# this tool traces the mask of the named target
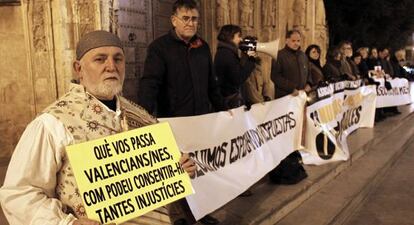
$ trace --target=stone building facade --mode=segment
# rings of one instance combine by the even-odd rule
[[[147,47],[152,40],[168,31],[171,27],[170,22],[171,6],[175,0],[36,0],[21,0],[20,3],[8,4],[0,3],[0,68],[2,72],[0,78],[0,161],[7,161],[26,125],[45,107],[67,91],[69,82],[72,78],[72,63],[75,53],[75,44],[84,33],[97,29],[104,29],[118,34],[124,44],[127,60],[126,78],[124,95],[132,100],[136,99],[137,87],[143,68]],[[244,34],[257,36],[260,42],[265,42],[280,38],[280,47],[284,47],[284,36],[287,30],[294,28],[301,30],[305,36],[303,47],[315,43],[321,45],[324,53],[328,44],[328,39],[323,0],[197,0],[201,12],[200,35],[209,43],[214,55],[217,43],[216,36],[221,25],[229,23],[241,25]],[[269,73],[271,58],[262,54],[263,60],[263,71]]]

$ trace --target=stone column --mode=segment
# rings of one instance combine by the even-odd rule
[[[27,36],[29,67],[29,75],[32,79],[34,92],[34,100],[35,112],[38,113],[57,98],[56,79],[56,74],[54,58],[54,49],[52,23],[51,2],[50,0],[45,0],[27,1],[22,1],[22,6],[21,6],[24,24],[24,29]]]

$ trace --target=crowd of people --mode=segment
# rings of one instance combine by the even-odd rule
[[[47,108],[34,120],[28,125],[14,151],[0,195],[1,205],[10,224],[33,224],[88,225],[100,223],[87,218],[71,168],[65,152],[66,146],[122,132],[132,128],[158,123],[156,117],[176,117],[200,115],[271,100],[290,95],[296,96],[301,91],[310,92],[316,89],[319,85],[346,79],[351,80],[362,79],[367,83],[372,83],[371,73],[383,77],[408,77],[401,64],[404,60],[400,50],[391,54],[388,47],[362,47],[353,52],[352,43],[345,41],[327,51],[325,66],[321,64],[321,48],[317,45],[309,45],[304,52],[301,48],[302,34],[297,30],[291,30],[286,33],[285,47],[278,52],[278,57],[272,61],[271,74],[264,74],[261,65],[261,61],[256,51],[239,51],[239,45],[242,39],[242,30],[239,26],[230,24],[222,26],[219,32],[217,50],[213,60],[210,47],[197,33],[200,16],[196,3],[192,0],[177,0],[173,6],[171,20],[173,27],[167,34],[156,39],[149,45],[144,67],[144,73],[139,82],[137,105],[120,96],[125,75],[125,56],[122,44],[117,36],[105,31],[94,31],[85,35],[78,42],[73,67],[77,80],[71,87],[69,92]],[[296,150],[268,174],[271,182],[278,184],[295,184],[306,178],[307,174],[302,165],[300,155]],[[195,224],[185,198],[167,206],[171,222],[175,225]],[[180,161],[187,173],[192,174],[196,168],[194,161],[184,153]],[[208,214],[199,221],[204,224],[219,224],[218,220]],[[382,118],[388,113],[395,114],[399,113],[395,107],[386,112],[380,111],[377,118]],[[240,195],[245,197],[254,194],[249,190]]]

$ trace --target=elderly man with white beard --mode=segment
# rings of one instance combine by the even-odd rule
[[[80,143],[122,132],[131,128],[135,128],[157,123],[156,119],[150,115],[141,107],[120,96],[125,76],[125,57],[121,41],[117,36],[106,31],[93,31],[83,36],[77,45],[76,56],[73,66],[79,84],[71,84],[69,92],[48,107],[28,125],[15,149],[9,165],[4,184],[0,191],[0,197],[1,205],[10,224],[52,225],[97,225],[99,222],[88,219],[79,192],[70,164],[66,155],[65,146]],[[185,153],[180,160],[183,169],[192,176],[196,168],[195,164]]]

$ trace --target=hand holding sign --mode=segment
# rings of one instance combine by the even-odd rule
[[[182,198],[193,193],[189,176],[194,174],[195,168],[194,161],[185,154],[181,156],[171,130],[167,122],[157,124],[137,129],[95,140],[66,147],[67,152],[86,211],[88,218],[96,220],[103,224],[114,222],[119,223],[135,218],[157,208]],[[93,220],[78,220],[78,224],[94,224]]]

